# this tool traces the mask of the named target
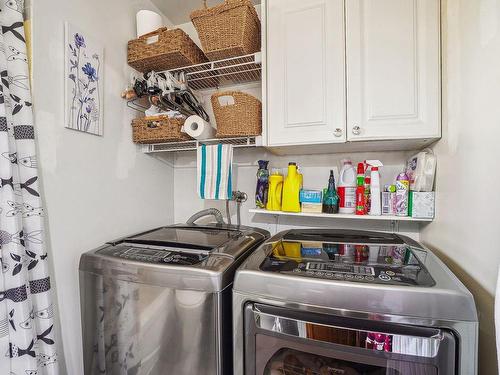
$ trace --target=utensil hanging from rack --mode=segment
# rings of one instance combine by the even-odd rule
[[[147,109],[144,105],[139,103],[140,98],[149,97],[150,104],[156,106],[162,110],[167,111],[176,111],[186,116],[197,115],[209,122],[209,116],[199,102],[197,98],[187,85],[184,73],[181,72],[174,75],[169,72],[152,72],[144,74],[143,78],[135,77],[133,84],[134,90],[138,98],[127,101],[127,105],[131,108],[142,112]],[[151,100],[154,96],[157,100]]]

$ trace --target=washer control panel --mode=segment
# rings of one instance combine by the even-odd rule
[[[295,260],[280,260],[267,257],[260,267],[264,271],[275,272],[297,276],[338,281],[350,281],[377,284],[416,286],[423,285],[432,285],[421,279],[420,274],[427,272],[418,265],[408,266],[396,266],[361,264],[329,262],[298,262]]]
[[[100,254],[124,259],[129,260],[150,263],[180,265],[194,265],[200,263],[208,257],[207,255],[198,253],[188,253],[162,249],[158,249],[135,247],[112,246],[98,251]]]
[[[330,272],[337,272],[341,273],[368,276],[374,276],[375,272],[373,267],[368,266],[348,264],[336,263],[314,262],[308,262],[305,267],[307,271],[321,272],[325,273]]]

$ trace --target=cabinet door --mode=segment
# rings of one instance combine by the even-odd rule
[[[343,0],[268,0],[267,6],[267,125],[268,145],[273,146],[296,144],[305,144],[345,142],[345,41],[344,4]]]
[[[346,26],[347,40],[347,131],[349,140],[432,138],[441,137],[440,40],[440,0],[348,0],[346,4],[347,22]]]

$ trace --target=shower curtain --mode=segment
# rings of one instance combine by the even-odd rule
[[[55,375],[59,373],[54,335],[53,303],[51,297],[51,286],[46,248],[44,243],[43,216],[44,212],[41,204],[34,138],[33,118],[26,46],[23,24],[23,10],[24,5],[22,0],[0,1],[0,186],[0,257],[2,268],[0,275],[0,375]]]

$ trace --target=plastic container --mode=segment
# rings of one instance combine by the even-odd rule
[[[337,189],[340,200],[339,203],[339,213],[344,214],[354,214],[356,210],[356,172],[352,164],[351,160],[343,160],[343,166],[340,172],[339,178],[338,189]]]
[[[269,172],[267,168],[269,161],[263,160],[258,161],[259,168],[257,172],[257,182],[255,199],[256,207],[259,208],[265,208],[267,203],[268,198],[269,178]]]
[[[296,163],[291,162],[288,166],[288,172],[287,176],[284,181],[283,188],[282,207],[282,211],[287,212],[300,212],[301,210],[299,198],[300,191],[302,187],[302,183],[303,177],[298,171]]]
[[[358,163],[357,170],[357,176],[356,199],[356,212],[355,210],[356,215],[366,215],[365,197],[364,176],[364,167],[363,163]]]
[[[322,209],[323,213],[335,214],[339,212],[339,202],[340,200],[335,188],[335,181],[334,177],[333,170],[331,170],[329,180],[328,187],[323,195],[323,205]]]
[[[371,195],[370,189],[371,181],[370,168],[368,165],[365,172],[364,185],[364,192],[365,198],[364,196],[365,210],[365,214],[369,214],[370,213]]]
[[[268,199],[266,207],[267,210],[276,211],[281,211],[282,207],[282,194],[284,178],[277,169],[273,169],[271,175],[269,176],[269,180]]]
[[[317,203],[321,204],[322,202],[322,192],[317,190],[312,190],[302,189],[300,192],[300,203]]]
[[[381,189],[380,182],[379,167],[384,166],[381,162],[377,160],[369,160],[365,163],[371,166],[370,181],[370,192],[371,196],[370,209],[369,215],[376,216],[380,216],[382,212],[381,207]]]
[[[304,202],[302,203],[301,204],[301,208],[303,213],[322,213],[322,207],[323,207],[322,203],[316,203]]]
[[[433,190],[436,168],[436,157],[430,149],[427,149],[414,155],[407,160],[406,173],[410,182],[410,190],[420,192],[430,192]]]
[[[410,182],[408,176],[404,171],[397,176],[396,183],[396,216],[408,216],[408,200]]]

